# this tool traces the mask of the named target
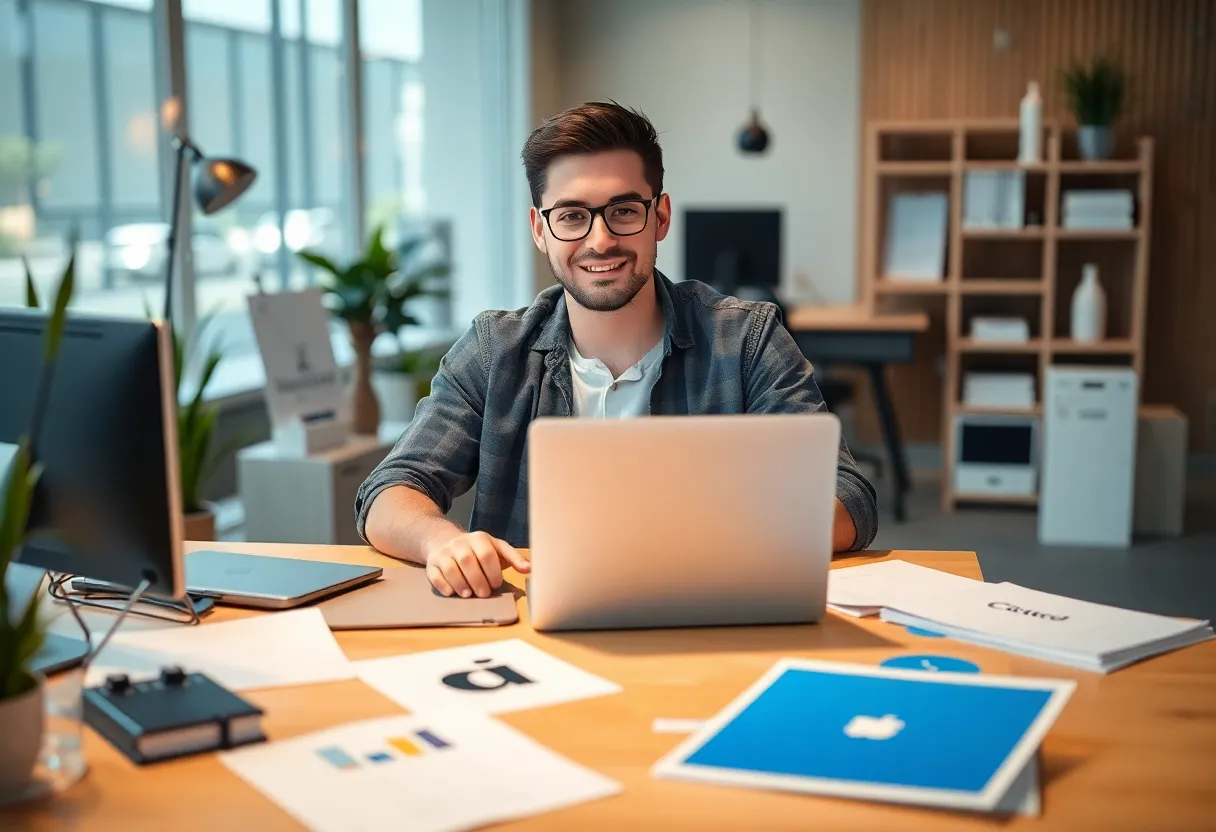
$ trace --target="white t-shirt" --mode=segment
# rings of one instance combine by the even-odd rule
[[[581,357],[571,338],[568,345],[573,391],[573,416],[578,417],[607,418],[626,418],[648,415],[651,391],[659,375],[664,351],[664,339],[661,339],[634,365],[625,370],[619,377],[613,378],[611,371],[601,360]]]

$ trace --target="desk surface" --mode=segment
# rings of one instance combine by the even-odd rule
[[[506,827],[564,830],[623,829],[645,820],[645,828],[748,829],[980,829],[1038,827],[1058,829],[1211,829],[1216,812],[1216,641],[1151,660],[1105,677],[947,641],[914,636],[893,625],[829,614],[819,625],[541,635],[527,627],[525,603],[520,624],[502,628],[340,632],[335,635],[350,658],[361,659],[515,637],[623,685],[622,694],[502,716],[505,721],[553,749],[624,784],[623,795],[511,824]],[[653,718],[708,718],[782,657],[797,656],[873,664],[904,651],[950,654],[968,658],[989,673],[1074,678],[1079,686],[1042,747],[1043,817],[1001,820],[976,815],[650,779],[649,767],[679,742],[680,736],[651,733]],[[83,781],[51,801],[0,810],[0,828],[40,830],[82,829],[271,830],[300,828],[290,817],[208,755],[137,768],[90,731],[85,744],[91,769]],[[362,719],[401,713],[395,705],[357,680],[245,694],[267,711],[266,730],[274,740]],[[206,544],[210,548],[394,566],[395,562],[360,547],[329,547],[286,544]],[[973,578],[982,577],[974,554],[954,552],[898,552],[897,557]],[[257,613],[220,608],[208,620],[223,621]],[[869,553],[839,560],[837,567],[881,558],[887,553]],[[461,799],[456,790],[441,799]]]
[[[800,305],[789,309],[786,316],[787,328],[796,331],[913,333],[926,332],[929,327],[929,316],[923,312],[897,313],[888,314],[871,312],[861,305]]]

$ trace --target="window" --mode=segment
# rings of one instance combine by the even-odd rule
[[[142,314],[146,303],[159,304],[163,262],[156,257],[160,211],[152,30],[146,2],[103,3],[74,0],[0,0],[0,135],[0,303],[22,303],[24,278],[19,256],[25,254],[44,298],[55,286],[72,232],[78,233],[76,308],[118,314]]]
[[[422,0],[355,0],[361,33],[355,50],[343,28],[348,0],[0,0],[0,305],[24,303],[22,256],[27,257],[43,295],[48,295],[62,269],[71,232],[78,234],[76,308],[138,317],[162,309],[167,257],[171,95],[180,94],[190,137],[207,156],[240,158],[258,170],[255,184],[240,199],[211,217],[192,212],[190,230],[181,236],[192,266],[182,274],[183,328],[210,314],[209,334],[225,352],[211,395],[253,390],[265,381],[247,311],[248,294],[305,288],[319,276],[296,256],[306,246],[344,261],[364,246],[353,229],[383,226],[391,246],[422,233],[433,241],[432,253],[453,263],[450,301],[427,301],[414,310],[425,324],[404,335],[429,343],[448,339],[482,308],[516,305],[531,298],[531,244],[518,220],[527,205],[517,157],[528,81],[520,32],[526,31],[524,9],[513,4],[428,3],[424,22]],[[346,67],[358,55],[362,124],[351,125],[351,81]],[[332,332],[339,361],[351,357],[345,328],[335,321]],[[356,162],[363,166],[362,204],[353,205]],[[184,68],[184,90],[174,90],[167,66]],[[165,26],[180,14],[184,27]],[[363,156],[354,156],[354,134]]]
[[[343,102],[345,94],[341,0],[189,0],[183,4],[187,53],[187,82],[190,134],[208,156],[238,158],[257,169],[257,180],[240,199],[214,216],[194,215],[195,306],[200,317],[209,317],[205,335],[220,345],[224,356],[211,389],[217,394],[259,385],[264,377],[247,309],[247,295],[260,290],[268,292],[305,288],[316,278],[296,253],[311,248],[338,259],[347,257],[349,244],[348,147]]]

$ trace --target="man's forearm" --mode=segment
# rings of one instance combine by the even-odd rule
[[[393,486],[379,493],[371,505],[364,530],[366,539],[377,550],[392,557],[420,564],[426,564],[427,552],[465,531],[460,526],[447,519],[432,500],[415,489],[405,486]]]
[[[836,497],[834,505],[832,544],[833,554],[850,550],[856,540],[856,526],[850,513],[839,497]]]

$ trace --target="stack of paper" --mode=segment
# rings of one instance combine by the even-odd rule
[[[989,584],[974,582],[969,588],[935,596],[906,596],[884,606],[881,619],[902,625],[922,627],[963,641],[1091,671],[1106,673],[1155,655],[1211,639],[1214,632],[1207,621],[1182,620],[1092,603],[1029,589],[1009,583]]]
[[[981,582],[899,560],[891,560],[859,566],[832,570],[829,574],[827,605],[832,610],[856,617],[876,615],[884,608],[915,597],[941,595],[968,590]]]
[[[785,659],[780,662],[716,716],[707,721],[651,770],[656,777],[990,812],[1036,814],[1040,808],[1035,752],[1076,686],[1070,681],[890,669],[826,662]]]
[[[1063,194],[1062,227],[1079,229],[1127,230],[1133,228],[1134,198],[1130,190],[1093,190],[1089,191],[1073,190]]]

